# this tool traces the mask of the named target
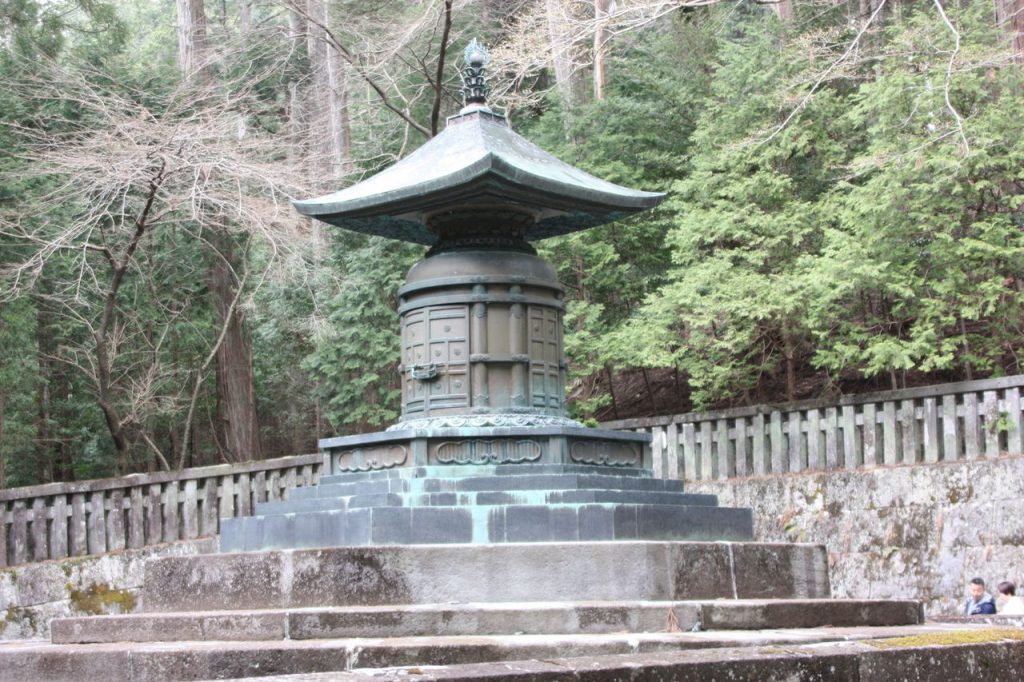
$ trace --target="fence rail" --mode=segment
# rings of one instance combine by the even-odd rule
[[[811,470],[824,470],[998,457],[1004,452],[1021,453],[1024,428],[1021,397],[1024,375],[877,393],[845,396],[835,401],[809,401],[603,423],[602,427],[652,432],[652,458],[656,476],[700,480]]]
[[[291,488],[314,485],[318,482],[323,462],[321,453],[238,464],[222,465],[73,483],[56,483],[0,491],[0,566],[91,554],[217,534],[221,518],[252,515],[255,503],[286,498]]]

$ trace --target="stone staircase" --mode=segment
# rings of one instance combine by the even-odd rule
[[[290,500],[258,504],[254,516],[223,520],[221,528],[221,547],[224,551],[420,543],[486,543],[599,540],[750,540],[753,532],[751,510],[719,507],[715,496],[684,493],[682,481],[653,478],[648,469],[564,464],[496,465],[429,466],[324,476],[318,486],[291,491]]]
[[[389,670],[400,677],[425,666],[450,666],[459,679],[478,679],[472,665],[527,660],[591,660],[618,655],[676,656],[689,651],[773,650],[926,631],[919,603],[909,600],[831,600],[826,551],[819,545],[753,543],[750,510],[719,507],[714,496],[683,493],[681,482],[656,479],[643,469],[558,464],[419,467],[328,476],[315,488],[293,490],[289,500],[258,505],[255,517],[223,520],[220,554],[155,558],[147,563],[140,611],[129,615],[55,619],[50,623],[51,641],[0,644],[0,680],[199,680],[376,670]]]
[[[168,557],[148,563],[140,614],[58,619],[51,623],[52,643],[14,643],[0,647],[0,680],[195,680],[407,666],[442,665],[766,645],[782,646],[883,636],[922,623],[917,601],[830,600],[825,552],[821,546],[722,542],[621,541],[617,542],[454,544],[334,548]]]

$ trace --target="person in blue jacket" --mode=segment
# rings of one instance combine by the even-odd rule
[[[970,597],[966,600],[964,613],[968,616],[981,615],[990,615],[996,613],[996,606],[994,600],[985,590],[985,583],[983,579],[979,577],[975,577],[970,582],[968,586]]]

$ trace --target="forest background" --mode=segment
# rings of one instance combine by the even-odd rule
[[[0,487],[312,452],[319,436],[380,429],[398,416],[396,289],[422,248],[334,230],[298,217],[287,201],[340,189],[394,162],[434,135],[460,106],[460,51],[473,36],[492,46],[492,106],[505,110],[517,131],[568,162],[620,184],[670,193],[661,208],[622,222],[538,244],[567,287],[566,346],[571,365],[570,408],[581,419],[607,419],[1021,373],[1024,329],[1024,0],[402,0],[0,0]]]

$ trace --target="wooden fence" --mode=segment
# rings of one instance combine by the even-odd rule
[[[0,566],[97,553],[217,534],[221,518],[252,515],[255,503],[286,498],[290,488],[313,485],[318,482],[323,462],[323,454],[311,454],[247,463],[186,469],[182,471],[131,475],[119,478],[46,485],[0,490]]]
[[[1007,377],[869,394],[845,396],[833,401],[809,401],[603,423],[602,427],[652,432],[653,464],[657,476],[695,480],[778,473],[948,461],[998,457],[1005,452],[1022,453],[1022,393],[1024,374]]]

